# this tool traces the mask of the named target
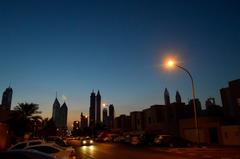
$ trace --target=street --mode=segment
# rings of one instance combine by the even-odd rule
[[[118,144],[117,144],[96,143],[95,145],[89,146],[76,147],[76,155],[77,159],[177,159],[213,159],[240,159],[240,148],[172,148],[150,147],[137,147]]]

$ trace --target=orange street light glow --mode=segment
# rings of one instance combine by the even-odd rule
[[[164,57],[162,63],[163,61],[163,67],[166,69],[172,69],[176,66],[177,66],[179,61],[176,59],[178,59],[177,56],[173,55],[168,55]]]
[[[167,63],[168,67],[173,67],[175,64],[176,63],[172,60],[169,60]]]

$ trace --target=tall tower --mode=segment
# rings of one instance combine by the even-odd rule
[[[181,103],[181,97],[179,92],[177,90],[176,95],[176,103]]]
[[[94,126],[95,124],[95,104],[96,102],[94,90],[93,90],[90,96],[90,101],[89,116],[89,126]]]
[[[54,103],[53,103],[52,118],[57,128],[58,126],[59,128],[59,122],[60,114],[59,116],[60,110],[60,104],[56,96]]]
[[[170,105],[170,96],[168,91],[166,87],[164,93],[165,106],[166,105]]]
[[[87,115],[83,115],[82,111],[81,113],[80,120],[80,125],[82,129],[84,129],[88,127],[88,119]]]
[[[96,98],[96,123],[100,123],[101,121],[101,96],[99,90],[98,90]]]
[[[13,91],[11,87],[10,86],[7,88],[6,89],[3,93],[2,98],[2,108],[6,110],[10,110],[11,109],[12,95]]]
[[[59,112],[60,116],[60,120],[59,118],[60,124],[60,128],[67,128],[67,121],[68,109],[66,103],[64,102],[60,109],[60,114]]]
[[[114,115],[115,110],[114,112],[114,108],[113,104],[110,104],[109,107],[109,124],[110,128],[113,128],[114,124],[114,120],[115,114]]]
[[[103,114],[103,122],[105,126],[108,126],[108,116],[107,107],[104,107],[102,112]]]

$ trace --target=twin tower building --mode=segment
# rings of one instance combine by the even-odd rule
[[[90,96],[90,100],[89,117],[89,125],[90,127],[94,127],[96,125],[101,123],[101,96],[99,90],[96,95],[94,91],[93,90]],[[53,105],[52,118],[57,128],[63,129],[67,128],[67,122],[68,108],[65,102],[64,102],[62,106],[60,104],[57,98],[56,96],[56,98]],[[109,106],[109,116],[107,116],[106,109],[103,113],[103,120],[108,122],[104,123],[109,126],[112,127],[114,118],[114,108],[112,104],[110,105]],[[109,124],[106,124],[107,123]]]
[[[90,96],[90,100],[89,117],[89,126],[92,128],[99,125],[101,123],[103,123],[106,128],[112,129],[114,124],[114,121],[115,113],[113,104],[107,105],[109,106],[105,105],[103,108],[102,115],[103,113],[102,120],[101,122],[101,105],[102,107],[101,100],[101,96],[99,90],[96,95],[94,91],[95,90],[93,90]],[[108,106],[108,111],[107,109]],[[109,114],[108,112],[109,109]]]
[[[57,128],[62,129],[66,129],[67,127],[67,122],[68,108],[65,102],[61,105],[63,106],[61,106],[57,98],[56,96],[56,98],[53,105],[52,117],[53,121],[55,124]]]
[[[90,101],[89,116],[89,126],[91,127],[95,125],[100,123],[101,121],[101,96],[99,91],[97,92],[97,96],[94,91],[95,90],[93,90],[90,96]]]

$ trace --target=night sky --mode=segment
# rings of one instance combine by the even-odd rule
[[[57,92],[61,103],[65,97],[69,112],[69,122],[79,119],[80,112],[89,112],[89,97],[93,88],[96,92],[99,88],[102,97],[102,101],[109,104],[114,104],[117,115],[135,110],[141,110],[153,104],[164,104],[163,92],[166,87],[170,91],[171,101],[175,100],[175,91],[179,91],[185,103],[191,98],[191,85],[190,80],[186,73],[178,69],[172,71],[166,70],[161,66],[163,58],[169,54],[177,56],[181,65],[189,69],[195,81],[196,87],[196,94],[204,106],[207,97],[216,97],[217,104],[221,104],[219,89],[227,86],[228,81],[240,78],[239,60],[240,56],[240,0],[225,0],[174,1],[168,0],[164,1],[158,0],[135,1],[131,0],[108,0],[65,1],[35,0],[30,1],[24,0],[0,0],[0,92],[4,91],[10,82],[14,92],[12,107],[21,102],[30,102],[39,103],[43,116],[51,117],[53,103]]]

